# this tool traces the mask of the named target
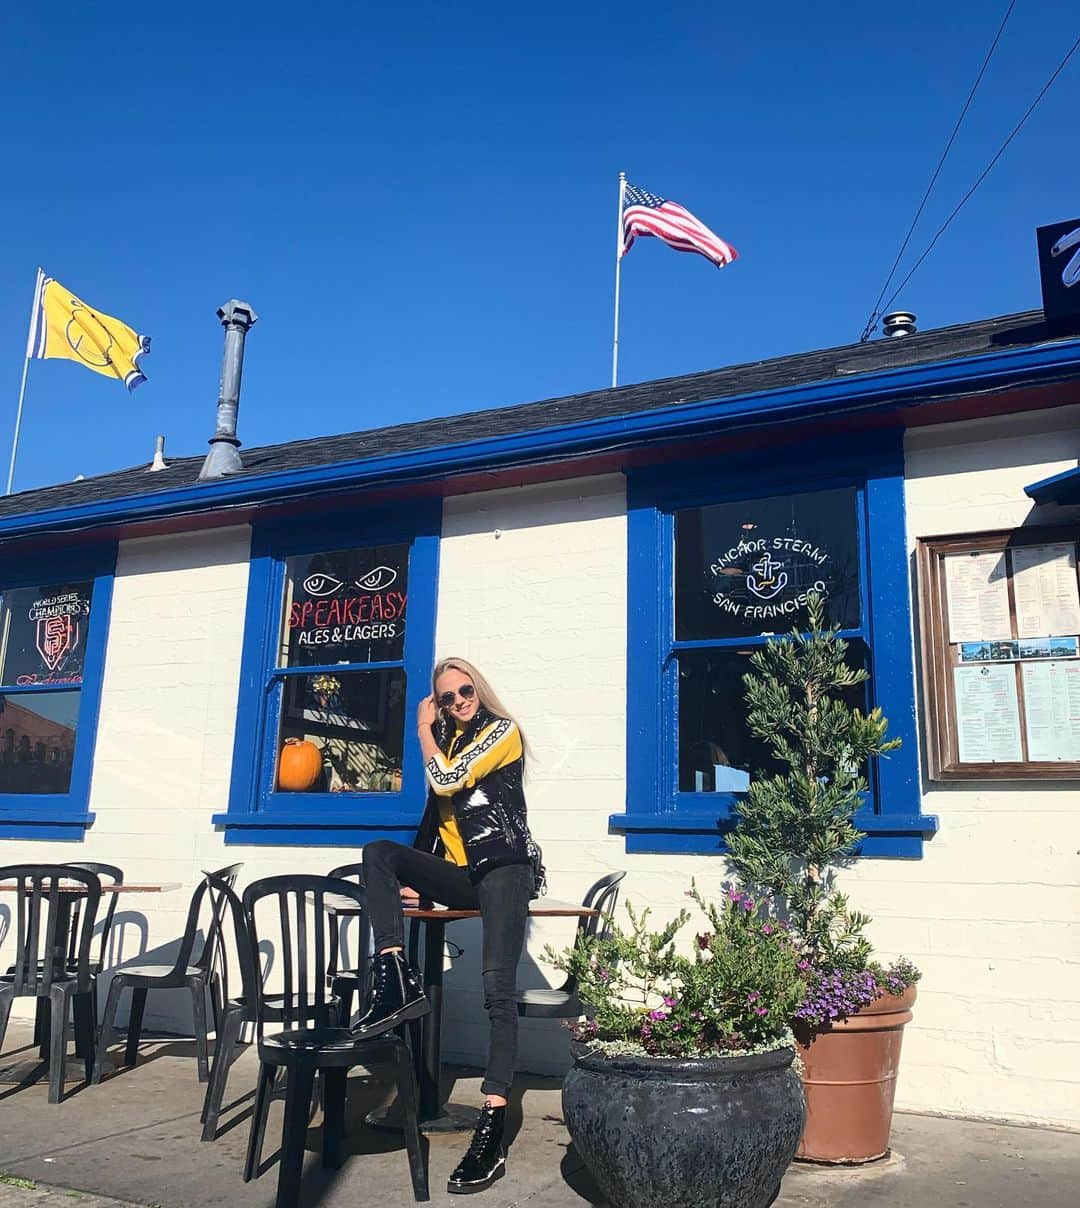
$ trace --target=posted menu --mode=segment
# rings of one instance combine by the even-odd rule
[[[1028,755],[1029,760],[1035,762],[1080,762],[1080,660],[1022,663]]]
[[[944,559],[948,609],[949,641],[953,643],[1009,639],[1013,637],[1009,609],[1007,573],[1004,553],[999,550],[981,553],[950,555]]]
[[[980,666],[958,666],[954,668],[958,754],[961,763],[1017,762],[1022,758],[1019,711],[1015,672],[1012,665],[984,664]]]
[[[1076,547],[1074,542],[1017,547],[1011,551],[1013,578],[1019,638],[1029,637],[1080,634],[1080,597],[1078,593]]]

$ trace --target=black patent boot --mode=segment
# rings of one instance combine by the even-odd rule
[[[448,1193],[467,1194],[483,1191],[505,1174],[506,1157],[503,1142],[506,1107],[484,1104],[468,1151],[451,1176],[447,1186]]]
[[[401,953],[380,954],[373,958],[373,985],[368,1009],[351,1029],[358,1038],[363,1039],[385,1032],[405,1022],[417,1019],[429,1013],[431,1008],[415,973],[406,962]]]

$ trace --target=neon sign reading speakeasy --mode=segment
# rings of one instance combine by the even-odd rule
[[[289,559],[289,571],[292,587],[285,612],[283,627],[287,636],[288,665],[313,665],[323,663],[366,663],[400,659],[403,649],[408,589],[408,546],[384,546],[314,553]]]
[[[386,641],[395,639],[403,632],[407,598],[405,592],[388,591],[330,598],[312,599],[292,602],[289,613],[290,645],[295,641],[296,646],[346,645],[359,642]]]
[[[811,592],[827,598],[832,569],[830,552],[809,541],[789,535],[740,540],[711,563],[709,569],[719,585],[711,600],[722,612],[748,620],[768,620],[789,617],[806,607]]]

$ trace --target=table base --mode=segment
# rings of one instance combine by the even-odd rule
[[[475,1128],[480,1116],[479,1109],[460,1104],[447,1103],[442,1105],[438,1116],[418,1122],[420,1132],[426,1134],[448,1134],[472,1132]],[[369,1113],[365,1118],[365,1125],[380,1130],[401,1132],[403,1128],[400,1110],[396,1101],[389,1108]]]

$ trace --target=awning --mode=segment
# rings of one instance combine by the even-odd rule
[[[1028,485],[1024,489],[1026,494],[1038,504],[1054,503],[1064,505],[1080,503],[1080,466]]]

